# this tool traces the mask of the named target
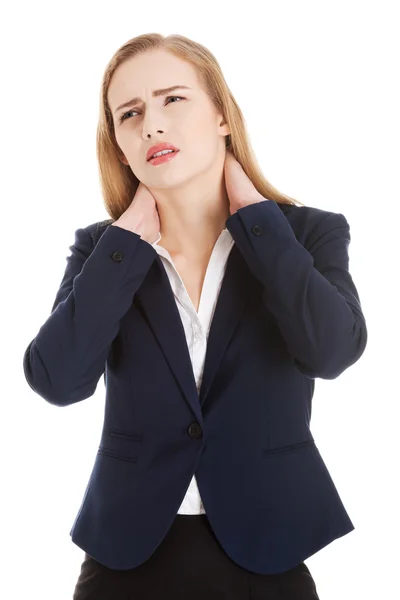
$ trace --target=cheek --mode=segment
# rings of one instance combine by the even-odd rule
[[[127,134],[123,133],[125,134],[120,134],[116,137],[117,143],[128,161],[132,168],[142,168],[146,159],[144,147],[136,142],[135,141],[132,134]]]
[[[132,143],[129,140],[129,136],[127,136],[125,132],[123,132],[119,131],[115,136],[117,144],[126,157],[130,162],[133,157],[132,147]]]
[[[179,124],[179,132],[176,139],[184,141],[184,148],[190,151],[191,156],[196,157],[204,156],[209,157],[213,155],[217,147],[218,141],[218,137],[214,123],[205,117],[204,119],[188,120]]]
[[[219,151],[219,139],[214,130],[208,130],[202,129],[197,138],[193,138],[195,142],[193,146],[192,156],[197,164],[202,164],[205,166],[212,166],[217,158]]]

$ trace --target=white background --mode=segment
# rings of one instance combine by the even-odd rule
[[[335,380],[316,380],[311,430],[356,529],[306,560],[322,600],[398,598],[399,520],[399,388],[397,383],[399,351],[398,238],[399,214],[399,22],[396,2],[318,1],[247,2],[88,2],[70,3],[20,2],[1,5],[1,31],[1,271],[1,446],[1,598],[10,599],[71,600],[84,552],[70,541],[69,532],[82,499],[100,438],[105,394],[103,377],[91,399],[62,409],[51,405],[31,390],[21,369],[24,351],[48,316],[64,271],[76,228],[107,218],[98,182],[95,142],[100,84],[106,64],[117,48],[130,38],[146,32],[179,33],[205,45],[214,53],[244,114],[257,158],[267,178],[279,189],[310,206],[345,214],[351,228],[350,270],[359,293],[368,328],[368,347],[360,360]]]

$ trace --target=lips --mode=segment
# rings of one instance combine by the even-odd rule
[[[151,147],[147,152],[146,156],[146,160],[148,161],[152,158],[155,153],[165,150],[172,150],[178,152],[179,150],[178,148],[173,145],[169,143],[161,143]]]

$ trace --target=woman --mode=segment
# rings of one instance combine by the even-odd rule
[[[102,88],[97,144],[102,190],[110,220],[78,229],[50,317],[27,348],[24,358],[25,376],[32,389],[53,405],[64,406],[90,398],[104,372],[106,389],[104,426],[90,479],[70,536],[86,552],[74,594],[74,600],[188,598],[309,600],[318,598],[315,582],[303,560],[354,528],[317,448],[309,427],[315,378],[334,379],[362,356],[367,342],[367,330],[357,291],[348,269],[349,225],[343,215],[308,207],[279,192],[262,176],[252,153],[243,118],[214,57],[206,48],[182,36],[150,34],[132,39],[118,50],[106,68]],[[152,158],[157,152],[168,147],[174,152]]]

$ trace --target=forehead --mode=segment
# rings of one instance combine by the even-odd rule
[[[113,75],[108,91],[108,98],[111,109],[132,97],[139,96],[146,100],[150,100],[152,91],[161,88],[166,88],[174,84],[186,85],[196,90],[200,89],[200,84],[195,67],[186,61],[164,50],[159,49],[146,52],[127,60],[117,68]]]

